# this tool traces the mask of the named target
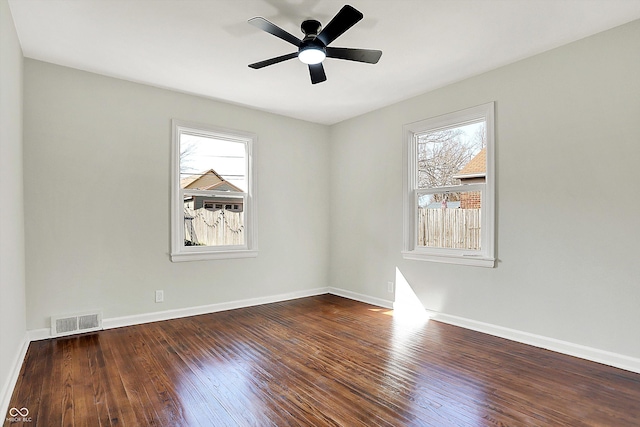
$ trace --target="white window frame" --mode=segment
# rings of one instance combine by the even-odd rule
[[[412,123],[403,126],[403,157],[404,161],[403,176],[403,212],[404,216],[403,233],[404,246],[402,252],[403,259],[427,261],[487,267],[495,267],[495,148],[494,101],[478,106]],[[418,189],[417,157],[418,149],[418,135],[437,130],[453,128],[480,120],[486,121],[486,141],[487,153],[486,178],[484,183],[479,183],[428,189]],[[421,247],[417,243],[418,217],[418,199],[419,195],[461,191],[481,191],[481,250],[473,250]]]
[[[173,119],[172,124],[171,169],[171,248],[170,259],[174,262],[256,257],[258,253],[257,238],[257,208],[256,149],[257,135],[253,133],[201,124],[196,124]],[[244,143],[246,147],[247,165],[247,191],[243,193],[233,193],[217,191],[188,190],[189,194],[200,194],[217,198],[242,197],[244,208],[245,243],[241,245],[215,246],[184,246],[184,190],[180,188],[180,138],[183,133],[192,134],[218,139]]]

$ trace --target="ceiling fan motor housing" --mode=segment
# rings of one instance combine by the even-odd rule
[[[322,27],[320,22],[316,20],[304,20],[301,25],[301,30],[305,35],[305,40],[310,37],[315,38],[320,32]]]

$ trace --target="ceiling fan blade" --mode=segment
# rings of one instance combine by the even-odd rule
[[[310,75],[312,83],[313,84],[315,84],[323,82],[326,80],[326,76],[322,63],[318,63],[320,64],[310,64],[309,67]]]
[[[248,20],[248,23],[258,28],[292,44],[298,48],[303,41],[298,38],[270,22],[264,18],[260,17],[255,17]]]
[[[336,39],[363,18],[363,14],[351,6],[346,4],[324,28],[317,37],[326,46]]]
[[[251,64],[249,64],[249,68],[258,69],[271,65],[291,59],[296,58],[299,54],[296,52],[269,59]]]
[[[348,60],[367,63],[376,64],[382,55],[382,51],[378,50],[360,49],[326,47],[326,56],[329,58]]]

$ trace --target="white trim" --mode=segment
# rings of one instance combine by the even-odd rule
[[[456,326],[499,337],[540,348],[545,349],[618,368],[636,373],[640,373],[640,358],[637,358],[556,339],[513,329],[456,316],[427,310],[431,319]]]
[[[328,293],[338,296],[369,304],[391,309],[393,308],[393,301],[377,298],[338,288],[330,287],[328,289]]]
[[[181,191],[187,196],[209,196],[213,198],[219,197],[243,199],[249,194],[244,192],[234,192],[214,190],[185,189]]]
[[[108,329],[174,319],[254,306],[320,295],[327,293],[362,302],[386,308],[392,309],[393,305],[392,301],[377,298],[334,287],[318,288],[275,295],[199,306],[125,316],[113,318],[107,318],[102,320],[103,329]],[[28,331],[28,341],[34,341],[52,338],[50,328],[43,328]]]
[[[486,190],[486,185],[483,183],[471,183],[473,184],[456,185],[425,189],[414,189],[417,196],[425,195],[430,194],[445,193],[458,192],[478,192]]]
[[[236,309],[284,301],[313,296],[324,294],[328,292],[328,288],[318,288],[303,291],[299,291],[276,295],[213,304],[165,311],[113,318],[103,320],[103,326],[105,330],[108,329],[159,321],[175,319]]]
[[[427,261],[451,264],[468,265],[472,266],[492,268],[495,266],[495,258],[485,258],[481,256],[469,255],[439,255],[432,253],[422,253],[419,251],[401,251],[402,255],[404,259],[412,260]]]
[[[441,262],[486,267],[495,267],[495,128],[495,102],[489,102],[481,105],[404,125],[402,133],[403,155],[403,249],[401,253],[404,259]],[[485,183],[427,189],[418,189],[417,152],[417,134],[455,127],[484,120],[486,128],[487,152]],[[430,194],[451,191],[475,191],[476,187],[482,190],[481,207],[482,211],[481,240],[481,249],[473,252],[474,258],[471,262],[468,257],[469,251],[452,249],[443,254],[441,248],[432,248],[418,247],[416,230],[418,226],[417,203],[418,194]]]
[[[171,124],[172,135],[171,142],[171,180],[170,247],[170,258],[172,262],[256,257],[258,253],[257,210],[257,146],[258,136],[254,133],[244,131],[188,122],[172,119]],[[183,132],[218,139],[244,143],[246,147],[247,193],[231,193],[215,191],[189,190],[180,189],[180,136]],[[183,193],[209,195],[242,196],[245,225],[245,244],[237,246],[221,246],[215,247],[209,246],[184,248],[184,226]]]
[[[102,325],[104,330],[147,323],[181,318],[253,306],[296,299],[329,293],[329,288],[317,288],[309,290],[297,291],[288,293],[262,297],[191,307],[125,316],[105,319],[102,320]],[[30,341],[34,341],[52,338],[49,327],[40,329],[28,331],[28,336]]]
[[[258,250],[228,250],[224,251],[212,251],[190,252],[170,253],[171,262],[203,261],[204,260],[227,259],[240,258],[254,258],[258,256]]]
[[[21,347],[14,357],[10,374],[2,387],[0,394],[0,418],[3,419],[9,408],[10,401],[18,379],[30,342],[29,333],[25,333]]]

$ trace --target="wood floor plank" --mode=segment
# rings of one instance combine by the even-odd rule
[[[27,408],[29,411],[29,417],[36,420],[40,411],[33,409],[41,407],[45,384],[42,382],[31,380],[31,375],[42,378],[48,371],[47,366],[50,360],[47,355],[46,343],[31,343],[17,381],[14,393],[14,397],[16,401],[21,402],[20,406],[12,405],[18,409]]]
[[[110,396],[108,392],[108,385],[101,378],[100,374],[104,369],[104,359],[102,358],[100,346],[98,344],[98,334],[86,335],[87,363],[87,368],[86,377],[91,385],[92,393],[97,414],[98,426],[103,427],[108,427],[112,425],[111,416],[109,412],[109,400]]]
[[[34,342],[30,345],[9,407],[29,408],[32,426],[366,426],[640,426],[640,375],[438,322],[410,322],[389,310],[330,295],[313,297],[186,318],[97,332],[92,334]]]
[[[73,342],[77,346],[76,351],[79,357],[77,361],[71,360],[71,372],[74,407],[74,425],[85,427],[93,427],[93,420],[99,419],[98,409],[93,385],[91,379],[91,374],[89,368],[89,351],[90,343],[86,340],[80,340],[78,339]]]

